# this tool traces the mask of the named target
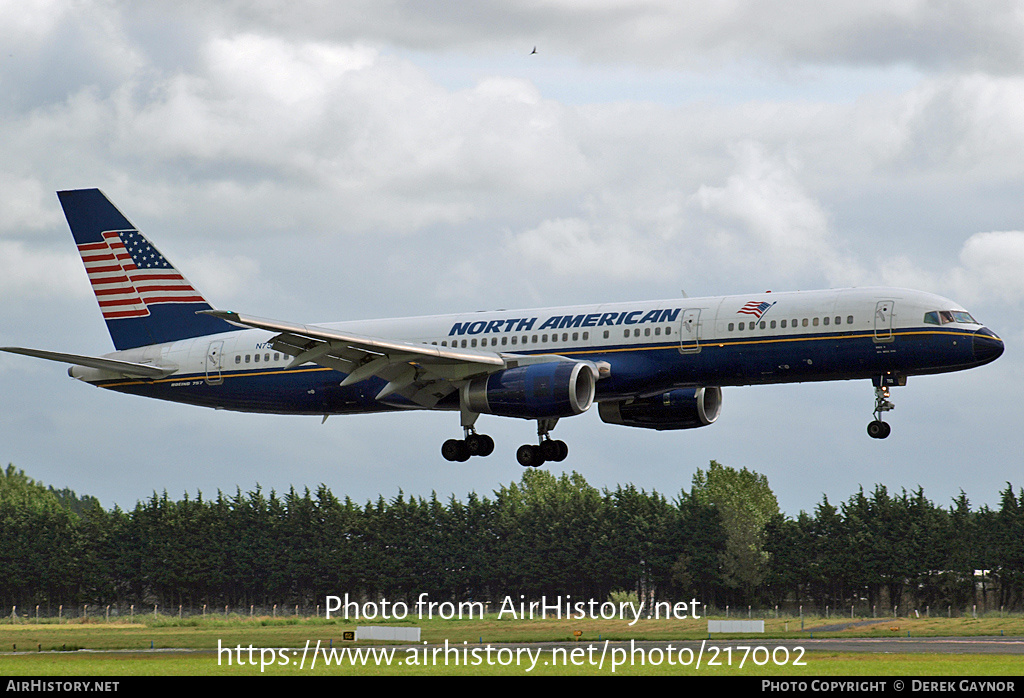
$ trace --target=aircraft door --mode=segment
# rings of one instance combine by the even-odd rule
[[[701,309],[687,309],[683,311],[680,327],[680,347],[679,349],[681,353],[696,353],[700,351],[699,334],[700,336],[700,319]]]
[[[890,300],[886,300],[877,302],[874,318],[874,342],[890,342],[894,340],[893,328],[894,314],[894,301]]]
[[[218,340],[210,343],[207,349],[205,362],[206,376],[206,383],[210,385],[218,385],[224,382],[221,372],[222,360],[223,340]]]

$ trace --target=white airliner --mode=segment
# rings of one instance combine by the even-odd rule
[[[890,434],[882,413],[892,409],[888,389],[912,376],[956,371],[990,363],[1003,353],[1003,341],[955,302],[930,293],[896,288],[865,288],[676,299],[308,325],[264,319],[213,308],[97,188],[57,193],[117,352],[95,357],[11,347],[2,350],[72,364],[69,376],[111,390],[221,409],[251,412],[323,415],[425,409],[459,411],[464,438],[447,440],[440,450],[448,461],[491,454],[494,441],[473,428],[480,413],[537,420],[539,443],[520,446],[516,457],[524,467],[565,459],[569,447],[549,435],[559,418],[582,414],[596,402],[601,419],[607,423],[663,430],[701,427],[716,422],[721,408],[721,386],[859,379],[871,380],[875,388],[874,420],[868,426],[869,436],[882,439]]]

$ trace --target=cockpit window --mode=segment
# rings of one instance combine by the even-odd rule
[[[968,324],[981,324],[965,311],[944,311],[935,311],[927,312],[924,316],[924,323],[929,324],[940,325],[954,322]]]

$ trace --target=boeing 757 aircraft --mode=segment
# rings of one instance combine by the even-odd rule
[[[215,309],[97,188],[57,192],[116,351],[99,357],[11,347],[5,351],[72,364],[69,376],[114,391],[215,408],[251,412],[322,415],[426,409],[458,411],[464,438],[446,440],[440,451],[449,462],[492,453],[494,441],[473,427],[480,413],[537,421],[538,443],[520,446],[516,458],[524,467],[565,459],[569,447],[549,435],[559,419],[584,413],[595,403],[605,423],[662,430],[704,427],[718,420],[723,386],[863,379],[875,386],[874,418],[866,429],[872,438],[885,439],[891,431],[882,415],[893,408],[888,390],[914,376],[963,370],[987,364],[1002,354],[1004,342],[957,303],[931,293],[895,288],[863,288],[661,300],[306,325]]]

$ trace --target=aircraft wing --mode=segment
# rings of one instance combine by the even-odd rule
[[[134,376],[146,378],[160,378],[175,372],[175,368],[162,367],[106,358],[54,352],[16,347],[0,347],[0,351],[18,354],[97,369],[118,373],[128,376]]]
[[[389,383],[377,394],[377,400],[396,393],[424,407],[433,407],[441,399],[455,390],[458,382],[519,364],[514,355],[504,355],[494,352],[470,350],[361,335],[315,325],[303,325],[244,315],[231,311],[212,310],[203,312],[239,326],[266,330],[279,333],[270,341],[273,348],[295,357],[289,367],[311,362],[348,374],[341,384],[346,387],[376,375]],[[553,356],[547,360],[562,360]]]

